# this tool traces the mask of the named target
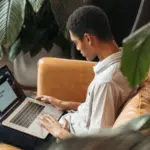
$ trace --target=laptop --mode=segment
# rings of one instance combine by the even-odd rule
[[[63,112],[57,109],[53,106],[50,104],[46,104],[36,100],[34,98],[28,97],[25,94],[19,85],[10,71],[7,66],[4,66],[0,68],[0,122],[5,126],[36,137],[41,139],[45,139],[49,133],[48,132],[47,130],[42,127],[38,124],[38,117],[43,114],[49,114],[54,116],[59,120],[60,118],[63,114]]]

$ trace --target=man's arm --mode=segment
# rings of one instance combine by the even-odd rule
[[[81,103],[77,102],[63,101],[61,101],[60,106],[61,107],[65,109],[63,110],[77,110],[77,109]]]
[[[117,103],[119,103],[118,98],[120,98],[119,92],[119,88],[117,91],[115,87],[112,83],[103,83],[105,84],[98,85],[95,87],[94,94],[94,109],[95,109],[92,113],[91,119],[92,127],[99,128],[107,128],[112,126],[115,120],[117,106],[121,105]]]
[[[91,125],[90,129],[86,127],[76,126],[76,136],[82,136],[86,135],[91,134],[96,130],[94,129],[99,129],[102,127],[107,127],[113,124],[113,123],[115,119],[115,106],[116,92],[114,88],[115,87],[108,83],[104,83],[106,84],[98,85],[93,89],[94,99],[94,109],[92,109],[93,111],[91,115]],[[62,139],[63,139],[74,136],[69,132],[69,131],[63,128],[62,127],[54,117],[47,115],[45,115],[39,119],[41,120],[40,122],[42,126],[48,130],[51,134],[57,138]],[[72,102],[65,102],[54,99],[55,100],[51,100],[51,103],[55,103],[55,105],[65,108],[69,108],[73,106],[76,103]]]
[[[112,83],[102,83],[104,84],[99,84],[95,85],[95,86],[91,92],[92,92],[93,98],[93,104],[89,107],[92,107],[91,117],[90,118],[90,128],[78,126],[76,125],[74,129],[76,132],[75,131],[76,136],[81,136],[90,135],[96,132],[102,128],[106,128],[111,127],[114,123],[116,114],[117,104],[119,107],[118,101],[119,103],[121,102],[117,100],[120,98],[119,91]],[[75,121],[74,124],[76,123]]]
[[[77,110],[78,106],[82,103],[77,102],[67,101],[63,101],[50,96],[43,96],[45,95],[37,97],[36,98],[36,99],[46,103],[49,103],[53,105],[57,108],[61,110]]]

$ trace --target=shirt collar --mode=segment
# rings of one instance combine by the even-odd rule
[[[115,62],[120,62],[122,54],[122,50],[120,51],[115,53],[109,56],[103,60],[98,62],[96,66],[93,67],[93,69],[95,73],[95,74],[106,69],[106,68],[112,64],[117,63]]]

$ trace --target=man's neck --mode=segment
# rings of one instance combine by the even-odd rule
[[[117,45],[115,41],[111,41],[113,42],[100,44],[100,49],[101,49],[98,55],[99,60],[102,60],[115,53],[120,51],[120,50]]]

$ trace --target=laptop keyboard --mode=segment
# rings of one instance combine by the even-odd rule
[[[31,124],[41,112],[45,107],[45,106],[40,105],[36,103],[30,102],[28,102],[17,115],[13,118],[12,119],[10,122],[21,126],[27,128],[31,125]]]

